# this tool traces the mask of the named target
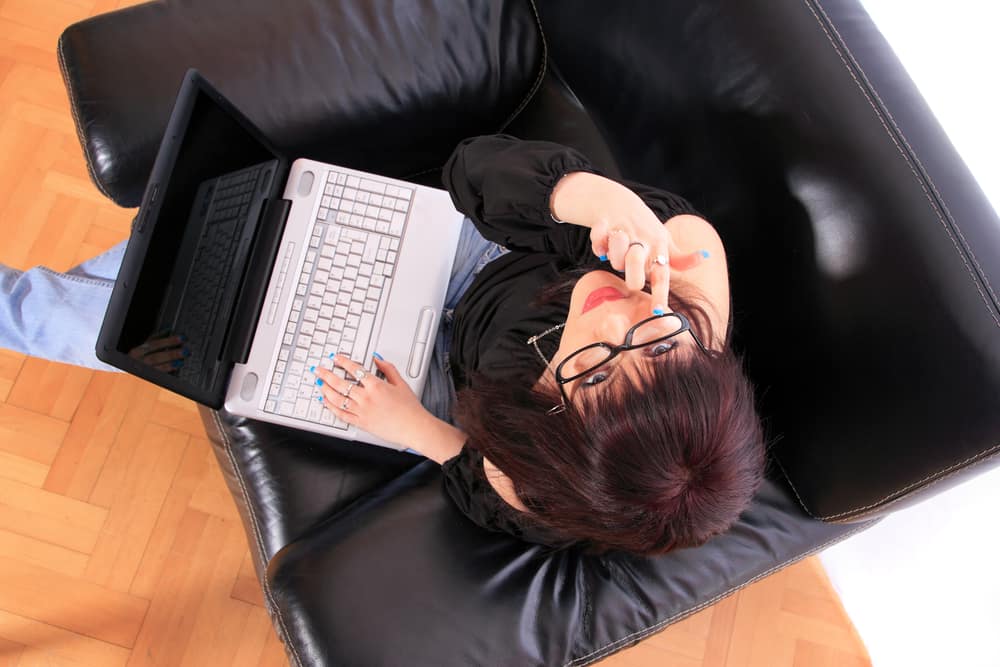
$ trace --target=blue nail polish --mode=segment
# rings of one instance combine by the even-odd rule
[[[321,378],[317,378],[316,380],[316,384],[321,387],[322,387],[324,383],[322,379]]]
[[[317,397],[317,399],[320,403],[321,402],[323,401],[323,398],[323,397],[321,396]]]
[[[186,336],[182,334],[178,334],[178,338],[181,343],[185,343],[188,340]]]
[[[701,255],[704,259],[708,259],[710,257],[710,253],[706,250],[700,250]]]
[[[652,312],[653,312],[653,315],[658,315],[656,316],[662,315],[664,314],[664,310],[660,308],[654,308]]]
[[[332,359],[334,358],[336,353],[331,352],[328,356],[328,358]]]
[[[184,357],[188,357],[192,354],[189,348],[185,346],[182,350],[181,352]]]
[[[315,365],[311,366],[310,369],[309,369],[311,373],[315,373],[316,369],[316,366]]]
[[[179,368],[183,367],[184,363],[183,360],[174,360],[171,365],[175,368]]]
[[[607,256],[605,255],[600,255],[599,258],[600,261],[607,261]]]
[[[373,356],[379,360],[384,362],[384,358],[377,352],[373,352]]]

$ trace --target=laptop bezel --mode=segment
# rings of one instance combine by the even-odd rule
[[[158,223],[162,199],[158,198],[161,186],[165,188],[174,169],[187,127],[199,95],[206,94],[238,123],[279,162],[269,187],[265,205],[282,197],[290,162],[245,115],[221,94],[194,68],[187,71],[182,81],[143,196],[104,318],[95,349],[98,359],[138,377],[212,408],[219,408],[223,405],[232,370],[218,374],[210,386],[200,387],[132,358],[117,348],[134,295],[134,291]],[[247,268],[246,264],[240,274],[241,281]],[[266,267],[269,274],[272,267]]]

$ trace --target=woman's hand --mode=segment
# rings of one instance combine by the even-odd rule
[[[375,363],[386,379],[382,379],[363,369],[362,365],[339,354],[334,357],[334,365],[344,369],[349,379],[343,379],[328,369],[317,367],[315,372],[320,382],[324,406],[339,419],[387,441],[410,447],[419,432],[426,427],[428,419],[435,419],[422,405],[417,397],[403,379],[394,365],[386,361],[375,358]],[[363,376],[358,382],[357,375],[360,370]]]
[[[683,254],[673,241],[667,227],[637,194],[618,182],[586,172],[575,172],[562,177],[553,190],[550,202],[553,215],[558,219],[589,227],[592,249],[595,255],[606,258],[614,269],[625,273],[627,286],[632,290],[640,291],[648,280],[650,284],[654,307],[665,311],[669,292],[670,270],[687,270],[704,259],[702,252]]]

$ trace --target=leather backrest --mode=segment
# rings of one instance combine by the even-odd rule
[[[544,74],[544,46],[532,0],[505,2],[498,0],[298,0],[289,11],[279,11],[270,0],[220,0],[200,4],[195,12],[184,2],[152,2],[85,20],[66,29],[59,41],[59,56],[77,127],[93,180],[101,191],[121,206],[138,206],[183,73],[194,66],[225,94],[280,148],[294,158],[306,157],[401,177],[440,167],[459,140],[471,135],[499,131],[527,104]]]
[[[735,309],[735,337],[758,387],[772,442],[776,475],[786,477],[808,513],[828,521],[850,521],[881,514],[943,489],[1000,457],[1000,221],[906,73],[857,0],[797,0],[793,2],[703,0],[671,3],[643,0],[625,4],[553,0],[540,7],[553,60],[602,130],[626,177],[671,189],[690,198],[717,226],[727,247]]]

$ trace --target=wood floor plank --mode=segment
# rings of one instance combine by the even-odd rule
[[[98,478],[89,497],[89,502],[104,507],[110,507],[118,488],[125,483],[129,463],[136,448],[142,446],[141,435],[147,424],[159,390],[153,385],[134,377],[127,378],[130,392],[128,398],[120,406],[127,408],[113,443],[105,459]]]
[[[141,446],[136,447],[112,502],[87,566],[84,579],[116,591],[128,592],[138,570],[151,535],[190,439],[188,435],[149,422],[140,435]]]
[[[185,513],[177,532],[170,556],[171,562],[183,563],[184,567],[166,568],[159,579],[145,624],[133,650],[129,665],[180,665],[195,629],[196,613],[207,593],[207,586],[226,541],[225,521],[190,508]]]
[[[706,644],[706,651],[701,663],[706,667],[721,667],[726,665],[730,647],[732,634],[735,623],[737,611],[742,590],[723,599],[714,605],[711,625]]]
[[[0,403],[5,403],[16,378],[27,356],[10,350],[0,349]],[[0,447],[3,446],[2,438],[0,438]]]
[[[195,404],[187,399],[183,399],[179,402],[165,398],[162,391],[150,416],[150,420],[156,423],[185,432],[196,437],[204,437],[205,429]]]
[[[0,638],[0,667],[15,667],[23,654],[25,649],[24,645],[19,643]]]
[[[252,605],[230,598],[231,579],[248,547],[240,522],[211,516],[207,530],[220,533],[224,538],[209,581],[197,610],[195,623],[181,664],[196,667],[206,664],[217,665],[231,664],[237,653],[240,638],[246,630]]]
[[[269,618],[266,611],[260,607],[252,606],[249,612],[243,641],[239,642],[238,650],[229,664],[233,667],[239,667],[259,665],[264,656],[265,650],[269,640],[276,637]],[[281,659],[274,667],[284,667],[287,663],[282,654]]]
[[[49,469],[48,465],[9,453],[0,450],[0,477],[16,481],[39,488],[43,485]]]
[[[88,554],[93,550],[107,513],[106,509],[17,482],[0,478],[0,528],[29,537]]]
[[[7,399],[7,404],[22,408],[68,422],[73,416],[94,373],[89,369],[29,357],[27,358]]]
[[[703,615],[705,611],[710,613],[704,617],[709,621],[703,631],[701,619],[696,619],[695,624],[687,625],[682,622],[669,626],[669,632],[660,632],[650,637],[644,642],[668,652],[696,660],[700,663],[706,651],[711,624],[712,608],[699,612],[696,616]]]
[[[775,643],[775,629],[772,625],[772,620],[779,609],[784,586],[780,577],[768,577],[740,591],[739,601],[734,619],[727,661],[728,665],[738,665],[742,667],[789,667],[793,648],[790,644],[779,647]]]
[[[801,639],[795,642],[796,646],[793,667],[871,667],[871,661],[865,656],[860,656],[848,651],[841,650],[821,643]]]
[[[0,450],[47,465],[51,464],[59,451],[60,444],[67,433],[68,426],[64,421],[56,419],[5,403],[0,405]]]
[[[228,489],[219,466],[213,464],[208,467],[204,476],[191,498],[190,506],[210,514],[224,518],[238,521],[240,517],[235,502]],[[211,452],[211,444],[205,437],[192,438],[192,443],[206,452]]]
[[[211,465],[214,465],[214,457],[195,443],[189,443],[163,504],[130,589],[132,594],[151,599],[155,594],[157,583],[165,567],[175,567],[176,563],[170,560],[170,554],[176,535],[185,513],[188,509],[192,495]]]
[[[148,607],[148,601],[128,594],[115,591],[67,576],[12,558],[0,557],[0,608],[4,611],[106,642],[127,648],[134,645]]]
[[[268,636],[259,662],[257,663],[258,667],[287,667],[289,663],[284,645],[277,636],[276,632],[272,631]]]
[[[19,615],[0,610],[0,638],[25,646],[21,664],[27,657],[34,664],[71,664],[75,666],[99,667],[118,667],[126,664],[129,654],[129,649]]]
[[[240,566],[240,568],[230,594],[234,598],[263,608],[265,605],[263,595],[260,584],[256,576],[252,558],[248,549],[245,554]]]
[[[47,490],[81,500],[89,500],[92,494],[124,420],[136,398],[135,389],[136,380],[123,374],[97,372],[93,375],[56,457],[53,461],[44,486]]]
[[[0,530],[0,556],[17,559],[72,577],[82,577],[89,558],[87,554],[39,540],[6,530]]]

